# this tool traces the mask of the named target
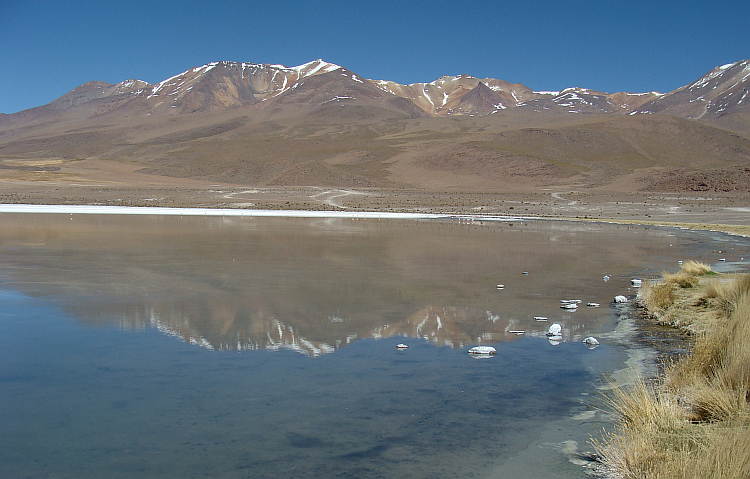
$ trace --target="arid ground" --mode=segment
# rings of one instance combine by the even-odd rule
[[[139,165],[88,160],[58,163],[54,171],[45,171],[39,164],[29,171],[22,169],[0,169],[0,203],[41,204],[85,204],[139,206],[309,210],[333,210],[447,213],[465,215],[501,215],[560,219],[613,221],[672,225],[721,230],[746,235],[750,234],[750,198],[741,192],[628,192],[628,185],[623,183],[603,188],[582,188],[576,185],[551,187],[505,185],[504,189],[451,190],[444,188],[330,188],[311,186],[276,186],[254,187],[144,174],[135,171]]]

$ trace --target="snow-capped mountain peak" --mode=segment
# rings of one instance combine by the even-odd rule
[[[287,69],[299,72],[301,76],[311,76],[320,73],[328,73],[342,68],[341,66],[327,62],[321,59],[318,59],[299,66],[289,68]]]
[[[694,82],[659,97],[635,110],[630,114],[647,113],[645,114],[658,113],[673,115],[688,118],[717,118],[730,113],[741,112],[750,112],[750,99],[747,94],[750,84],[750,60],[743,60],[716,67]]]
[[[750,78],[750,59],[718,66],[694,82],[666,94],[656,92],[634,93],[625,92],[609,93],[581,87],[571,87],[556,91],[535,91],[522,84],[491,78],[482,79],[466,74],[454,76],[445,75],[426,83],[401,84],[386,80],[369,80],[341,66],[319,59],[296,66],[220,61],[194,67],[156,83],[150,84],[141,80],[131,79],[112,85],[105,82],[87,82],[49,104],[16,117],[31,118],[53,111],[59,112],[72,108],[76,109],[75,117],[105,115],[121,112],[127,115],[167,115],[220,110],[257,105],[261,108],[278,100],[285,105],[306,104],[314,108],[333,104],[341,106],[376,102],[381,108],[394,109],[412,116],[488,115],[518,108],[540,112],[550,111],[564,114],[613,113],[619,114],[660,113],[689,118],[715,118],[739,111],[750,111],[748,93]]]

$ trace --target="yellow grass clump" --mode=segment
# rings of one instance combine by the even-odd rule
[[[680,327],[695,336],[691,353],[668,365],[661,376],[651,383],[641,381],[631,387],[618,389],[607,400],[618,418],[615,431],[594,444],[601,456],[606,476],[614,478],[700,479],[705,478],[737,479],[750,477],[750,275],[709,275],[709,268],[696,268],[696,264],[685,265],[679,273],[665,275],[659,284],[647,286],[639,295],[640,302],[650,314],[661,322]]]
[[[709,266],[695,261],[686,261],[677,273],[662,273],[662,280],[656,284],[646,283],[638,293],[638,303],[643,306],[651,317],[659,323],[684,329],[687,333],[696,334],[708,329],[714,320],[716,309],[712,303],[711,296],[713,292],[706,291],[705,287],[697,288],[701,283],[701,279],[705,277],[716,277],[717,275],[711,271]]]

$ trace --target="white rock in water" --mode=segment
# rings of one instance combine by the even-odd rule
[[[548,336],[561,336],[562,329],[561,325],[557,323],[553,323],[549,328],[547,333],[545,334]]]
[[[470,349],[467,353],[474,355],[496,355],[496,348],[489,346],[475,346]]]
[[[583,340],[584,345],[589,349],[594,349],[599,346],[599,342],[596,338],[592,337],[588,337]]]
[[[405,344],[401,343],[400,343],[396,346],[398,350],[399,349],[407,349],[409,346]]]
[[[636,287],[641,287],[642,284],[642,280],[640,279],[632,279],[631,282],[631,286]]]
[[[614,302],[617,303],[624,303],[628,301],[626,296],[621,295],[617,295],[616,297],[615,295]]]

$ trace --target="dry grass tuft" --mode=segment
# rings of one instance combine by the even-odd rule
[[[677,285],[681,288],[692,288],[696,286],[700,283],[700,277],[712,272],[709,265],[690,260],[682,265],[680,271],[672,274],[668,273],[662,273],[664,283]]]
[[[673,304],[676,298],[676,291],[673,284],[664,282],[656,285],[644,285],[640,290],[638,296],[639,301],[644,305],[652,316],[657,315]]]
[[[702,276],[707,274],[711,272],[711,269],[709,265],[692,260],[688,260],[681,265],[681,271],[688,274],[696,276]]]
[[[677,273],[671,274],[663,273],[664,282],[667,284],[673,284],[681,288],[692,288],[698,285],[700,281],[699,276],[689,273],[685,271],[681,271]]]
[[[642,304],[662,319],[668,317],[672,324],[685,328],[696,334],[692,352],[670,365],[653,386],[640,382],[627,389],[616,390],[609,399],[609,405],[619,418],[616,430],[595,445],[609,476],[621,478],[716,478],[737,479],[750,477],[750,340],[750,274],[726,278],[720,275],[713,276],[710,281],[700,281],[693,286],[682,287],[684,276],[698,276],[684,270],[651,287],[639,296]],[[689,271],[705,271],[690,264]],[[691,318],[681,325],[681,318]]]
[[[728,317],[733,313],[734,304],[736,304],[742,296],[747,295],[750,291],[750,275],[741,275],[726,281],[715,281],[708,284],[704,293],[704,297],[708,300],[712,300],[718,304],[724,314]]]
[[[705,287],[698,288],[707,274],[713,279],[717,277],[716,273],[712,273],[709,266],[695,261],[687,261],[677,273],[662,273],[662,280],[656,284],[645,284],[638,293],[638,301],[645,308],[649,315],[659,323],[681,328],[690,334],[699,334],[708,329],[713,322],[716,315],[715,301],[710,298]],[[705,284],[714,284],[713,280]]]

